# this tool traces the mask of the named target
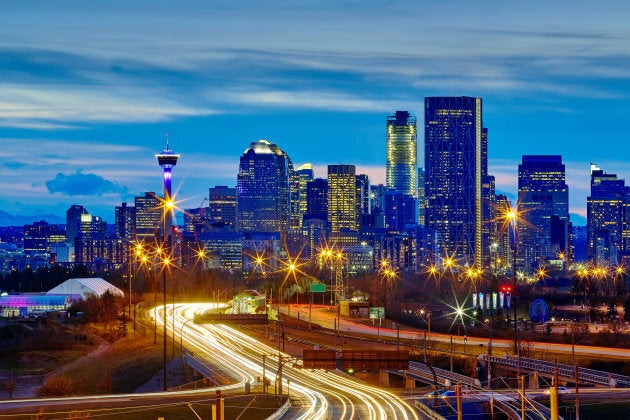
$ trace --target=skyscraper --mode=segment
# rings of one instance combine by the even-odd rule
[[[623,241],[624,231],[624,226],[628,226],[624,203],[630,202],[630,188],[625,186],[625,181],[617,178],[616,174],[608,174],[595,165],[591,163],[591,193],[587,200],[587,259],[597,265],[616,265],[620,263],[624,252],[630,250]]]
[[[293,173],[293,165],[289,156],[276,145],[266,140],[260,140],[251,143],[241,156],[237,181],[238,229],[245,231],[280,232],[284,243],[290,220],[290,187],[289,180]]]
[[[172,201],[171,189],[172,173],[172,169],[177,163],[179,156],[169,149],[168,136],[166,138],[166,147],[162,152],[156,155],[159,166],[161,166],[163,170],[164,194],[164,201],[162,204],[164,216],[163,236],[167,243],[171,243],[173,214],[173,207],[171,206],[163,207]]]
[[[565,181],[565,168],[560,155],[524,155],[518,169],[518,210],[522,220],[518,225],[519,245],[517,249],[517,265],[527,273],[531,273],[536,268],[552,260],[558,259],[560,253],[564,254],[568,250],[569,230],[568,187]],[[552,234],[552,232],[562,232],[561,236]]]
[[[137,242],[152,243],[157,241],[161,226],[162,215],[161,214],[162,209],[156,193],[152,192],[145,192],[144,196],[136,196],[134,200],[135,210],[136,208],[135,217],[136,239]]]
[[[459,264],[481,267],[483,259],[482,225],[483,217],[482,183],[485,176],[482,157],[485,153],[482,132],[482,98],[466,97],[426,97],[425,102],[425,192],[427,205],[425,215],[426,226],[436,233],[436,254],[442,257],[446,255],[457,258]]]
[[[124,239],[128,241],[133,241],[135,232],[135,207],[129,206],[124,202],[119,206],[115,206],[115,235],[117,238]]]
[[[236,188],[229,188],[226,186],[217,186],[209,188],[209,210],[208,221],[213,224],[220,224],[233,229],[236,227],[237,213],[237,203]]]
[[[358,231],[358,226],[359,216],[357,211],[356,176],[355,177],[356,169],[354,165],[347,165],[340,164],[336,165],[328,165],[328,221],[330,225],[331,232],[337,233],[343,230],[352,231]]]
[[[309,163],[306,163],[295,169],[295,173],[294,180],[292,184],[292,195],[291,204],[292,208],[291,213],[291,228],[301,228],[304,216],[307,212],[307,184],[314,179],[314,174],[313,165]]]
[[[386,145],[386,183],[388,188],[404,193],[408,194],[415,197],[417,193],[417,137],[416,118],[412,116],[408,111],[396,111],[395,115],[387,116],[386,132],[387,130]]]
[[[328,205],[328,183],[327,179],[317,178],[307,183],[307,214],[311,217],[316,217],[327,221]]]
[[[424,168],[418,168],[418,174],[417,183],[418,187],[417,191],[418,207],[418,224],[424,227],[425,225],[426,198],[425,191],[425,172]]]
[[[87,214],[87,210],[83,206],[79,205],[72,205],[66,212],[66,242],[71,246],[75,246],[75,238],[79,235],[80,231],[81,215],[83,214]]]
[[[370,183],[368,175],[364,174],[359,174],[355,176],[356,180],[356,189],[357,211],[357,215],[367,214],[371,213],[370,194]]]

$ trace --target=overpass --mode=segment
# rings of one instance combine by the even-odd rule
[[[589,384],[597,386],[618,387],[630,387],[630,377],[624,375],[590,369],[536,359],[507,355],[503,357],[481,355],[477,357],[481,363],[487,365],[489,360],[494,372],[500,369],[517,372],[518,371],[533,374],[537,381],[537,376],[541,376],[552,378],[555,374],[555,370],[557,366],[559,379],[563,381],[571,382],[575,382],[576,368],[580,384],[581,383]],[[537,388],[538,382],[530,384],[530,388]]]

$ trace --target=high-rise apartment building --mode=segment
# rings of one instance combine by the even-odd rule
[[[280,232],[284,242],[286,234],[289,228],[291,207],[290,196],[290,185],[289,181],[293,175],[293,165],[289,156],[276,145],[266,140],[260,140],[251,143],[241,156],[237,181],[237,198],[238,228],[242,231]]]
[[[425,190],[426,198],[425,225],[436,233],[436,254],[441,257],[448,255],[456,258],[459,264],[480,267],[483,261],[483,199],[482,184],[485,176],[482,158],[485,154],[483,137],[482,108],[482,98],[466,97],[426,97],[425,102]]]
[[[407,111],[396,111],[394,115],[387,117],[386,130],[386,184],[388,188],[416,197],[417,192],[417,135],[416,118]]]
[[[620,263],[625,252],[630,250],[625,245],[623,239],[625,227],[629,225],[627,219],[624,203],[629,203],[630,188],[625,186],[625,181],[617,178],[616,174],[608,174],[595,165],[591,163],[591,193],[587,200],[587,259],[596,265],[616,265]]]
[[[331,232],[336,233],[343,231],[358,231],[359,220],[356,189],[356,169],[354,165],[347,165],[339,164],[337,165],[328,165],[328,221],[330,226]]]
[[[560,155],[524,155],[518,167],[518,210],[521,221],[517,226],[518,232],[517,266],[529,274],[539,267],[552,260],[556,260],[560,254],[564,254],[568,250],[569,236],[569,228],[568,187],[565,180],[565,168]]]

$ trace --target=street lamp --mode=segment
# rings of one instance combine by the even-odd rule
[[[162,261],[163,267],[162,266],[163,276],[163,367],[164,371],[163,376],[164,382],[164,386],[163,390],[166,391],[167,389],[167,324],[167,317],[166,294],[166,272],[169,267],[170,259],[166,254]]]
[[[516,207],[512,207],[505,215],[506,222],[511,223],[512,228],[513,246],[513,259],[512,263],[513,275],[513,287],[512,294],[513,292],[512,300],[514,319],[514,353],[516,354],[518,351],[518,338],[517,315],[516,290],[517,286],[517,278],[516,263],[517,255],[516,224],[518,217],[518,213]]]

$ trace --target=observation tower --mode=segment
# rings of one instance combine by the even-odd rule
[[[168,136],[166,134],[166,148],[160,153],[155,155],[158,160],[158,164],[163,168],[164,192],[164,202],[162,203],[164,207],[164,239],[170,243],[172,227],[172,220],[173,216],[171,188],[172,172],[172,168],[175,166],[180,155],[175,153],[169,149]]]

